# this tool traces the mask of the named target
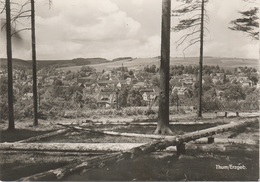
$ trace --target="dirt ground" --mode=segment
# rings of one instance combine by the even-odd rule
[[[93,169],[81,174],[77,173],[66,177],[61,181],[147,181],[176,181],[183,180],[202,181],[206,180],[215,181],[257,181],[259,178],[259,145],[234,144],[232,145],[228,144],[222,145],[214,144],[202,144],[198,149],[187,149],[186,154],[177,158],[174,152],[169,153],[165,152],[147,155],[133,160],[128,160],[119,162],[110,166],[105,166],[101,168]],[[1,142],[14,142],[64,128],[58,125],[56,123],[81,125],[87,128],[112,131],[133,133],[152,134],[155,130],[155,125],[148,126],[122,125],[111,124],[110,122],[157,122],[146,118],[101,118],[93,122],[104,122],[100,125],[85,125],[86,118],[73,119],[66,119],[51,121],[40,120],[37,127],[32,126],[33,121],[22,121],[16,122],[16,129],[14,133],[7,130],[7,122],[0,123],[0,138]],[[22,152],[17,153],[13,152],[0,151],[0,180],[7,181],[17,180],[23,177],[48,170],[57,168],[76,161],[83,161],[92,156],[92,154],[83,154],[79,153],[67,155],[58,153],[50,155],[38,153]],[[135,137],[110,136],[82,131],[75,131],[42,140],[42,143],[108,143],[146,143],[154,140],[154,139]],[[240,119],[235,117],[224,118],[220,116],[216,117],[215,113],[211,113],[204,116],[203,122],[207,122],[209,124],[197,125],[172,125],[171,128],[174,134],[172,135],[179,135],[194,131],[209,128]],[[239,130],[236,132],[227,132],[216,137],[246,139],[250,138],[259,141],[259,123],[255,123]],[[173,116],[175,122],[186,122],[195,121],[195,114],[182,115]],[[219,150],[201,150],[204,146],[207,148],[210,146]],[[241,117],[246,117],[250,115],[241,113]],[[239,170],[235,169],[231,166],[238,166]],[[218,169],[222,167],[226,169]]]

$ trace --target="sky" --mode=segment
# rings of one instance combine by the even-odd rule
[[[50,7],[47,0],[36,0],[36,37],[37,59],[47,60],[48,59],[62,59],[85,58],[100,57],[108,59],[112,59],[120,57],[154,57],[160,55],[161,27],[161,10],[162,0],[53,0]],[[210,0],[206,8],[211,21],[205,26],[210,30],[205,32],[206,36],[205,40],[204,51],[205,56],[241,58],[259,58],[259,43],[253,40],[243,33],[228,30],[229,22],[239,16],[237,10],[246,10],[251,6],[240,0]],[[29,60],[31,59],[31,39],[30,31],[24,31],[20,33],[21,39],[13,38],[13,57]],[[176,48],[176,41],[186,32],[171,32],[171,57],[177,57],[190,56],[199,56],[199,45],[196,45],[183,52],[185,45]],[[1,50],[0,57],[6,57],[4,32],[1,30]],[[17,27],[18,29],[28,26],[30,21],[25,19],[22,24]],[[171,22],[172,26],[176,25],[177,20],[176,17],[172,17]],[[176,0],[172,0],[172,10],[178,5]]]

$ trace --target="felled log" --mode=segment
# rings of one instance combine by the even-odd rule
[[[118,153],[114,153],[90,158],[83,162],[78,162],[72,163],[56,169],[47,171],[40,173],[35,174],[27,177],[24,177],[18,180],[19,181],[41,181],[58,180],[56,179],[60,180],[69,175],[77,172],[81,172],[84,170],[95,167],[101,167],[105,164],[103,163],[107,163],[110,161],[116,161],[118,156],[122,153],[120,152],[116,152]]]
[[[16,142],[19,143],[25,143],[39,141],[43,139],[55,136],[66,133],[71,130],[67,128],[68,129],[63,129],[55,131],[41,135],[34,137],[33,137],[26,139],[18,141]]]
[[[50,156],[60,156],[58,157],[65,156],[95,156],[102,155],[107,151],[98,151],[94,152],[84,151],[70,152],[48,151],[41,151],[37,150],[37,151],[32,150],[28,151],[24,150],[2,150],[1,152],[0,150],[0,155],[17,155],[26,154],[30,155],[35,154],[33,155]]]
[[[196,121],[198,122],[194,121],[196,122],[169,122],[170,125],[197,125],[210,124],[214,124],[211,122],[206,122]],[[140,125],[144,126],[151,125],[157,125],[157,122],[135,122],[137,123],[133,122],[129,124],[132,125]]]
[[[0,143],[0,150],[7,151],[15,150],[16,151],[36,151],[57,152],[91,152],[104,151],[108,152],[123,151],[129,150],[129,149],[143,145],[145,143]]]
[[[111,122],[109,121],[105,122],[107,121],[99,122],[97,121],[95,122],[88,123],[84,122],[82,123],[83,127],[85,125],[89,126],[87,125],[102,125],[106,124],[113,125],[132,125],[136,126],[134,125],[147,126],[156,126],[157,124],[157,122],[113,122],[115,121]],[[208,122],[198,121],[192,121],[190,122],[169,122],[170,125],[198,125],[209,124],[213,124],[213,122],[210,122],[206,121]],[[77,125],[79,124],[74,124]],[[218,123],[220,123],[219,121]],[[223,123],[222,121],[221,123]]]
[[[249,120],[233,122],[232,123],[214,127],[207,129],[202,130],[189,133],[181,136],[171,137],[167,137],[164,139],[151,142],[131,149],[126,151],[109,154],[88,159],[82,162],[78,162],[71,164],[65,166],[54,170],[51,170],[20,179],[26,181],[33,181],[62,179],[66,176],[76,172],[80,172],[89,170],[93,168],[100,167],[123,160],[128,159],[135,158],[143,155],[149,153],[159,150],[162,150],[170,146],[175,146],[187,142],[195,140],[200,138],[214,135],[220,133],[246,126],[248,124],[254,122],[258,122],[258,119],[251,119]]]
[[[259,141],[250,139],[241,139],[237,138],[239,139],[223,138],[214,138],[214,143],[219,144],[241,144],[256,145],[260,142]],[[194,143],[199,144],[207,143],[208,142],[208,138],[204,137],[206,138],[201,138],[196,140],[195,142],[194,140]]]
[[[133,137],[152,138],[150,139],[162,139],[166,137],[165,135],[146,134],[130,133],[121,132],[107,131],[97,130],[86,128],[79,126],[75,126],[59,124],[60,125],[65,127],[69,127],[75,129],[75,130],[86,131],[94,133],[104,134],[109,135],[116,136]]]

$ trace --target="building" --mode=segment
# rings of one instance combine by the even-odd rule
[[[184,96],[186,92],[187,94],[188,92],[188,91],[187,87],[173,87],[172,92],[172,94],[177,91],[177,95],[180,96]]]
[[[147,87],[145,83],[146,82],[138,82],[135,84],[133,84],[133,88],[146,88]]]
[[[98,96],[98,107],[106,107],[104,108],[113,107],[115,105],[116,101],[116,92],[114,90],[110,89],[105,89],[101,90]]]

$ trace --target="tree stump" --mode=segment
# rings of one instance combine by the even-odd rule
[[[228,113],[229,112],[225,112],[224,118],[225,117],[227,117]]]
[[[208,142],[207,143],[209,144],[214,143],[214,137],[208,137]]]
[[[179,144],[175,147],[177,147],[177,156],[178,158],[181,154],[185,154],[186,152],[185,145],[186,144],[182,143],[180,144]]]

